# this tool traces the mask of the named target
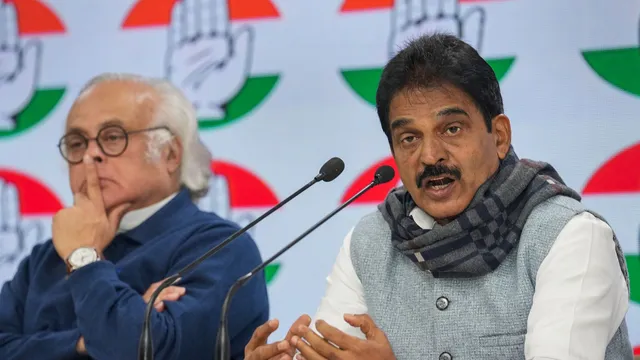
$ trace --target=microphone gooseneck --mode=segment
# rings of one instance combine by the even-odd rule
[[[187,273],[192,270],[206,259],[212,256],[268,216],[315,184],[320,181],[330,182],[336,178],[343,172],[345,166],[344,161],[337,157],[333,157],[324,163],[317,175],[308,183],[270,209],[241,229],[237,231],[222,242],[214,247],[173,275],[164,280],[153,293],[147,305],[141,335],[138,346],[138,360],[153,360],[153,351],[150,320],[154,304],[161,291],[177,282]]]
[[[231,299],[238,290],[252,278],[281,255],[288,250],[355,200],[367,191],[380,184],[385,183],[393,179],[395,172],[391,166],[385,165],[378,168],[375,173],[373,180],[356,194],[325,216],[319,221],[275,254],[247,274],[238,279],[229,289],[222,305],[222,309],[216,342],[216,349],[215,360],[230,360],[230,340],[228,332],[227,315],[229,310]]]

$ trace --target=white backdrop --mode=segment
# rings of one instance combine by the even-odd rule
[[[244,224],[311,179],[325,160],[338,155],[347,163],[344,173],[331,184],[320,183],[255,228],[254,234],[265,259],[339,204],[366,171],[379,162],[388,161],[389,151],[371,102],[382,65],[388,60],[390,48],[407,36],[426,29],[457,30],[488,59],[500,77],[506,110],[512,121],[515,148],[520,156],[551,162],[570,185],[583,193],[585,202],[607,217],[622,242],[632,276],[632,303],[628,317],[632,342],[640,347],[640,126],[637,121],[640,107],[640,1],[471,0],[463,1],[416,0],[430,12],[442,3],[446,16],[419,29],[395,30],[391,21],[393,0],[229,0],[227,17],[223,0],[188,1],[171,16],[174,0],[95,0],[82,2],[66,0],[10,0],[11,7],[4,4],[0,18],[0,224],[0,280],[7,280],[34,243],[49,238],[51,214],[72,202],[64,164],[56,149],[67,112],[84,81],[104,71],[122,71],[171,78],[185,90],[194,102],[215,105],[199,107],[202,136],[216,157],[212,196],[202,201],[202,206]],[[288,325],[301,313],[313,314],[324,291],[325,280],[344,237],[360,216],[373,210],[388,189],[380,189],[334,218],[281,258],[278,268],[272,267],[269,287],[272,315]],[[198,64],[189,66],[184,57],[199,51],[213,51]],[[197,66],[226,58],[223,69],[202,72]],[[181,36],[193,37],[200,29],[204,35],[187,47],[177,45]],[[204,85],[195,91],[185,79],[197,72]],[[408,14],[419,14],[420,6],[413,5]],[[285,326],[276,335],[284,336]]]

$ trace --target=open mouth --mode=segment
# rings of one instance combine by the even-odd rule
[[[430,188],[435,190],[439,190],[443,189],[447,187],[455,181],[456,180],[450,177],[437,177],[439,178],[435,178],[427,179],[425,184],[427,188]]]

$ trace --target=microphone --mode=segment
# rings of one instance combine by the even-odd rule
[[[228,332],[227,318],[227,314],[229,310],[231,298],[240,288],[263,269],[309,234],[343,209],[367,191],[378,185],[392,180],[395,174],[394,170],[391,166],[385,165],[378,168],[374,175],[374,179],[365,187],[356,194],[323,218],[278,252],[248,273],[240,278],[230,287],[223,303],[216,343],[216,353],[215,360],[230,360],[230,340]]]
[[[345,165],[342,159],[337,157],[333,157],[323,164],[317,175],[308,183],[286,198],[244,227],[237,231],[222,242],[214,247],[173,275],[164,280],[158,288],[153,293],[147,305],[145,315],[142,331],[138,347],[138,360],[149,360],[153,359],[153,350],[151,333],[150,328],[150,319],[154,303],[162,290],[176,283],[187,273],[211,256],[215,254],[231,242],[250,229],[265,218],[318,182],[322,181],[327,182],[333,181],[343,172]]]

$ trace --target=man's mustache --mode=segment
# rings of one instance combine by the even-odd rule
[[[461,171],[456,167],[450,167],[440,164],[435,165],[429,165],[425,166],[424,170],[419,174],[416,180],[416,184],[418,188],[422,187],[424,180],[431,177],[438,177],[444,175],[448,175],[452,177],[457,180],[461,180]]]

